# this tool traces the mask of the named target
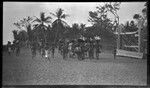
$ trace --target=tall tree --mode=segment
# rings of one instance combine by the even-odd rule
[[[121,2],[113,2],[115,3],[110,2],[108,3],[106,3],[105,6],[107,10],[108,11],[112,13],[115,17],[115,19],[114,23],[117,23],[117,27],[119,24],[119,17],[117,13],[117,12],[120,8],[120,6]]]
[[[142,16],[141,14],[135,14],[133,17],[134,20],[135,18],[138,24],[138,26],[137,24],[138,28],[139,38],[138,39],[139,49],[140,47],[139,52],[140,52],[144,50],[146,46],[147,42],[147,1],[144,6],[145,6],[143,10],[140,12],[142,12]]]
[[[64,10],[60,8],[54,13],[50,12],[50,14],[57,18],[52,24],[52,30],[54,31],[55,35],[54,43],[56,43],[57,42],[60,37],[61,39],[61,35],[62,37],[64,32],[65,32],[65,28],[68,26],[69,28],[69,25],[64,21],[62,20],[69,16],[69,15],[63,13]]]
[[[74,39],[76,39],[80,37],[80,33],[81,33],[79,24],[75,23],[72,25],[72,35]]]
[[[32,22],[37,22],[37,23],[34,27],[34,28],[36,31],[38,38],[39,41],[45,42],[46,40],[46,36],[44,35],[48,32],[46,32],[47,28],[46,24],[51,23],[51,19],[53,19],[49,16],[46,17],[44,12],[41,12],[40,14],[40,18],[36,17],[35,16],[36,19]],[[43,39],[44,39],[44,40],[43,41]]]
[[[92,23],[95,28],[93,28],[95,32],[96,33],[94,33],[96,37],[97,35],[102,37],[102,36],[104,37],[100,39],[106,39],[106,37],[109,38],[113,38],[109,40],[115,40],[115,35],[112,33],[117,30],[115,29],[118,27],[119,21],[119,17],[117,13],[117,11],[118,11],[120,7],[120,3],[116,2],[114,3],[106,3],[103,5],[101,5],[96,7],[97,9],[97,11],[91,11],[89,12],[89,16],[90,16],[88,21]],[[108,13],[112,13],[113,14],[115,19],[114,20],[110,20],[108,17]]]
[[[32,40],[30,38],[32,37],[28,34],[32,34],[28,32],[32,32],[28,30],[32,29],[29,27],[31,27],[31,23],[33,20],[33,18],[29,16],[27,18],[23,18],[23,19],[13,24],[16,26],[16,27],[20,29],[20,31],[19,32],[24,30],[27,31],[27,38],[29,39],[25,39],[27,40],[23,42],[27,45],[28,45],[29,41],[30,40]]]
[[[80,33],[81,31],[80,35],[83,37],[84,37],[84,33],[86,30],[86,24],[81,23],[80,26]]]

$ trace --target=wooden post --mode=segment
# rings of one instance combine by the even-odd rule
[[[138,22],[138,36],[139,34],[138,39],[138,51],[140,54],[141,50],[141,33],[142,25],[143,23],[141,22],[143,22],[142,19],[139,19]]]
[[[141,50],[141,28],[139,28],[138,31],[138,36],[139,34],[138,39],[138,51],[140,54]]]
[[[118,35],[116,36],[118,36],[117,41],[117,49],[120,49],[120,32],[121,32],[118,26],[119,24],[119,16],[117,16],[118,23],[117,24],[117,31]]]

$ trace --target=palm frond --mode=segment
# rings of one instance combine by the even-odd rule
[[[32,17],[28,16],[27,21],[29,21],[33,20]]]
[[[51,23],[51,21],[49,20],[43,22],[47,23]]]
[[[47,21],[51,22],[49,20],[53,19],[49,16],[45,18],[44,17],[44,21],[45,21],[49,22]]]
[[[36,19],[32,21],[35,22],[41,23],[42,21],[38,18],[36,16]]]
[[[34,28],[39,26],[39,24],[34,24],[33,26]]]
[[[53,13],[51,11],[50,14],[56,17],[58,16]]]
[[[65,21],[61,20],[61,22],[64,26],[69,27],[69,26]]]
[[[64,14],[60,17],[64,19],[70,15]]]

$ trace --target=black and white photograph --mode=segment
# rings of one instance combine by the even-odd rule
[[[3,23],[2,58],[2,86],[23,85],[118,85],[141,86],[147,86],[147,47],[148,37],[147,16],[147,2],[103,2],[19,2],[3,1]]]

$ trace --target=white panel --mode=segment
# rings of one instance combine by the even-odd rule
[[[143,53],[141,53],[129,51],[118,49],[117,50],[117,51],[116,55],[120,56],[124,56],[131,57],[138,58],[142,59],[143,55]]]

